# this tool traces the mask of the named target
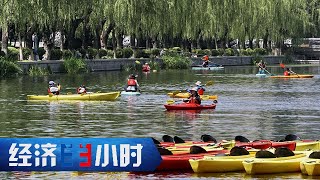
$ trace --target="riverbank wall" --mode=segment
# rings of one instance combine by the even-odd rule
[[[120,70],[127,66],[134,65],[137,60],[142,64],[146,62],[155,61],[162,65],[162,58],[157,58],[153,59],[147,58],[135,59],[137,58],[120,58],[116,59],[94,59],[86,60],[87,66],[90,71],[113,71]],[[59,73],[64,72],[63,64],[63,60],[48,60],[44,61],[23,61],[18,63],[22,68],[25,73],[33,66],[38,66],[44,68],[50,69],[51,72],[55,73]],[[235,66],[252,65],[254,57],[250,56],[224,56],[220,57],[210,57],[209,59],[212,63],[219,64],[223,66]],[[278,64],[283,61],[284,61],[285,57],[283,56],[263,56],[264,61],[268,64]],[[203,63],[201,57],[197,58],[191,58],[193,65],[198,65]]]

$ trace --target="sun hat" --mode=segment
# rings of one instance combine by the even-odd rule
[[[195,84],[199,86],[200,84],[201,86],[201,82],[199,81],[198,80]]]
[[[49,81],[49,85],[52,85],[56,83],[53,81]]]

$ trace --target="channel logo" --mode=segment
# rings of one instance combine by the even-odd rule
[[[161,161],[161,157],[151,138],[0,138],[0,171],[124,171],[137,172],[154,171]]]

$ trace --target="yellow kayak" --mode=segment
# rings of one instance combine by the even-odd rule
[[[27,95],[27,99],[30,100],[47,100],[51,101],[60,100],[88,100],[95,101],[114,100],[119,97],[120,93],[121,92],[112,92],[108,93],[95,93],[79,94],[61,95]]]
[[[319,144],[320,142],[318,141],[304,142],[300,141],[296,141],[296,146],[295,151],[300,151],[315,150],[320,150],[320,144]]]
[[[230,172],[243,171],[245,170],[242,163],[245,159],[251,158],[255,155],[253,154],[248,154],[250,155],[236,156],[206,156],[202,159],[195,160],[191,159],[190,158],[189,162],[194,172],[199,173],[219,173]]]
[[[276,76],[270,76],[270,78],[312,78],[315,76],[313,75],[303,75],[297,74],[293,74],[289,76],[280,75]]]
[[[253,158],[245,160],[242,162],[245,170],[247,174],[264,174],[279,173],[300,172],[300,163],[306,156],[307,155],[303,153],[301,154],[300,154],[288,157],[268,158]]]
[[[167,95],[171,97],[172,98],[189,98],[191,94],[189,93],[179,93],[174,95],[173,93],[168,93]],[[218,98],[218,96],[216,95],[200,95],[201,98],[205,97],[206,99],[208,96],[208,99],[213,100],[217,100]]]
[[[307,158],[303,160],[302,160],[300,164],[300,168],[302,173],[305,174],[309,175],[310,176],[319,176],[320,174],[320,159],[317,159]]]

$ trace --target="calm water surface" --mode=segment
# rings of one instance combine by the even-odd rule
[[[0,80],[0,109],[1,137],[150,137],[154,137],[160,140],[163,134],[177,135],[185,139],[194,140],[199,140],[202,134],[210,134],[220,140],[225,139],[232,139],[237,135],[242,135],[251,140],[258,139],[282,139],[286,134],[293,133],[304,139],[320,139],[320,72],[320,66],[296,66],[292,69],[298,73],[316,75],[311,79],[282,79],[260,78],[255,77],[256,67],[227,67],[221,71],[194,71],[190,70],[162,71],[155,73],[145,74],[139,73],[138,80],[142,88],[142,95],[137,97],[127,96],[112,102],[68,102],[26,101],[26,94],[46,94],[48,80],[54,80],[62,84],[62,93],[70,92],[75,93],[77,85],[84,84],[93,92],[121,91],[129,72],[101,72],[78,75],[57,74],[46,77],[34,78],[27,76],[5,79]],[[59,172],[31,173],[17,172],[15,173],[0,173],[0,179],[34,178],[67,179],[105,179],[140,178],[149,179],[168,178],[179,179],[186,178],[190,179],[205,178],[231,178],[242,179],[261,178],[258,176],[249,176],[242,173],[214,174],[195,174],[191,173],[175,174],[154,173],[150,174],[108,173],[81,173]],[[176,90],[184,90],[192,86],[199,80],[204,83],[213,80],[214,85],[206,87],[206,94],[218,94],[218,104],[216,110],[207,110],[197,113],[188,111],[174,112],[167,112],[163,106],[169,98],[165,93]],[[274,176],[260,176],[264,178],[309,178],[298,174],[286,174]],[[275,74],[282,74],[282,68],[273,66],[268,70]],[[203,105],[212,101],[203,101]]]

